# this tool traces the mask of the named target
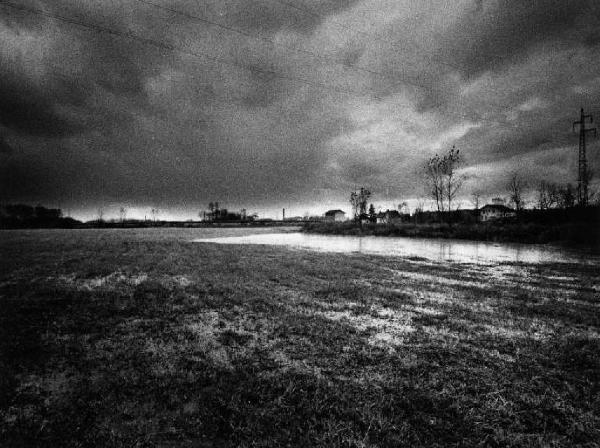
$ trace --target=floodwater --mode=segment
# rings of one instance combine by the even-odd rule
[[[304,249],[327,252],[350,253],[359,253],[406,257],[418,257],[440,262],[445,261],[475,263],[483,264],[505,262],[543,263],[552,262],[599,263],[600,257],[583,252],[564,249],[556,246],[502,243],[495,243],[446,239],[394,237],[317,235],[298,232],[291,233],[269,233],[249,235],[195,239],[194,242],[225,244],[255,244],[285,246],[298,249]]]

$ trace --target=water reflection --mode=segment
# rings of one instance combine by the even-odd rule
[[[320,235],[297,232],[298,233],[281,233],[259,234],[242,236],[198,239],[193,241],[226,244],[257,244],[280,245],[320,251],[350,253],[354,252],[405,257],[420,257],[436,261],[470,262],[475,263],[522,262],[532,263],[553,262],[591,262],[590,258],[584,254],[551,246],[498,243],[493,243],[457,240],[420,238],[386,237],[363,236],[365,237]]]

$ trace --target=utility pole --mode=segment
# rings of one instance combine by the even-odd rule
[[[584,109],[581,108],[580,120],[573,123],[573,130],[575,133],[575,129],[579,124],[579,155],[578,178],[578,204],[581,206],[587,206],[588,200],[588,175],[586,153],[586,134],[589,132],[593,132],[595,137],[597,134],[596,128],[592,128],[586,129],[585,125],[588,118],[590,123],[593,123],[593,118],[591,114],[584,114]]]

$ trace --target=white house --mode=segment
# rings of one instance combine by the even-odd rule
[[[512,209],[504,205],[500,204],[488,204],[480,209],[479,217],[482,222],[499,219],[505,219],[512,218],[516,217],[516,212]]]
[[[335,210],[330,210],[326,212],[324,216],[326,221],[341,222],[346,220],[345,215],[346,215],[344,211],[337,209]]]

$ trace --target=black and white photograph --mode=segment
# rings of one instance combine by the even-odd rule
[[[0,447],[180,447],[184,448],[385,447],[600,447],[600,135],[600,0],[0,0]]]

